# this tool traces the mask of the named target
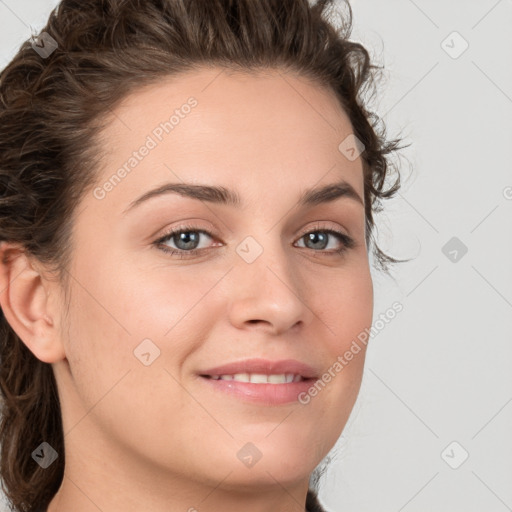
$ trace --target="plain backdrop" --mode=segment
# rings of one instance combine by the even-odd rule
[[[386,0],[353,0],[354,29],[352,38],[367,46],[376,64],[384,65],[385,73],[372,107],[384,120],[389,136],[400,136],[410,145],[396,162],[403,175],[402,188],[396,198],[384,203],[385,211],[376,217],[380,246],[395,257],[412,259],[396,266],[391,278],[374,270],[375,303],[374,320],[398,300],[404,309],[370,340],[361,393],[343,434],[330,455],[330,463],[320,485],[320,500],[330,512],[503,512],[512,509],[512,167],[509,154],[512,141],[512,0]],[[0,0],[0,67],[4,67],[21,43],[43,25],[56,0]]]

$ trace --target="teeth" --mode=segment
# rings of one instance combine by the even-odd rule
[[[268,375],[266,381],[270,383],[279,384],[287,382],[286,380],[286,376],[282,374],[280,375]]]
[[[232,375],[211,376],[215,380],[233,380],[241,382],[247,382],[260,384],[261,383],[283,384],[285,383],[298,382],[304,379],[300,375],[288,374],[271,374],[273,375],[259,374],[240,373]]]
[[[250,382],[253,383],[267,383],[269,382],[268,375],[262,374],[250,374]],[[278,377],[280,376],[275,376]]]

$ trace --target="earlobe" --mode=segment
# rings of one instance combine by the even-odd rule
[[[48,286],[41,271],[36,267],[21,247],[10,244],[4,241],[0,243],[0,305],[6,320],[22,341],[36,357],[44,362],[52,363],[65,358],[65,354],[55,325],[54,316],[56,312],[50,310],[50,306]]]

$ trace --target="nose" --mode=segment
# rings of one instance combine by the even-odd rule
[[[267,243],[258,257],[250,263],[242,257],[235,255],[235,268],[231,273],[232,292],[228,312],[231,323],[238,328],[261,329],[270,334],[280,334],[300,324],[306,325],[311,322],[314,314],[307,302],[308,291],[305,287],[305,282],[301,277],[299,262],[291,260],[280,243],[277,242],[271,246]]]

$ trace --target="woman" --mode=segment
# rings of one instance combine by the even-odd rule
[[[366,48],[350,40],[351,10],[337,30],[328,19],[333,2],[298,0],[63,0],[36,41],[25,43],[0,76],[0,111],[1,359],[0,383],[3,399],[1,472],[7,497],[17,511],[216,511],[323,510],[310,483],[313,472],[340,436],[359,392],[366,346],[342,366],[338,359],[372,322],[373,292],[369,261],[370,247],[381,269],[396,261],[381,251],[373,239],[373,212],[399,189],[399,177],[386,189],[390,166],[386,156],[400,146],[377,131],[378,117],[365,108],[362,94],[374,75]]]

